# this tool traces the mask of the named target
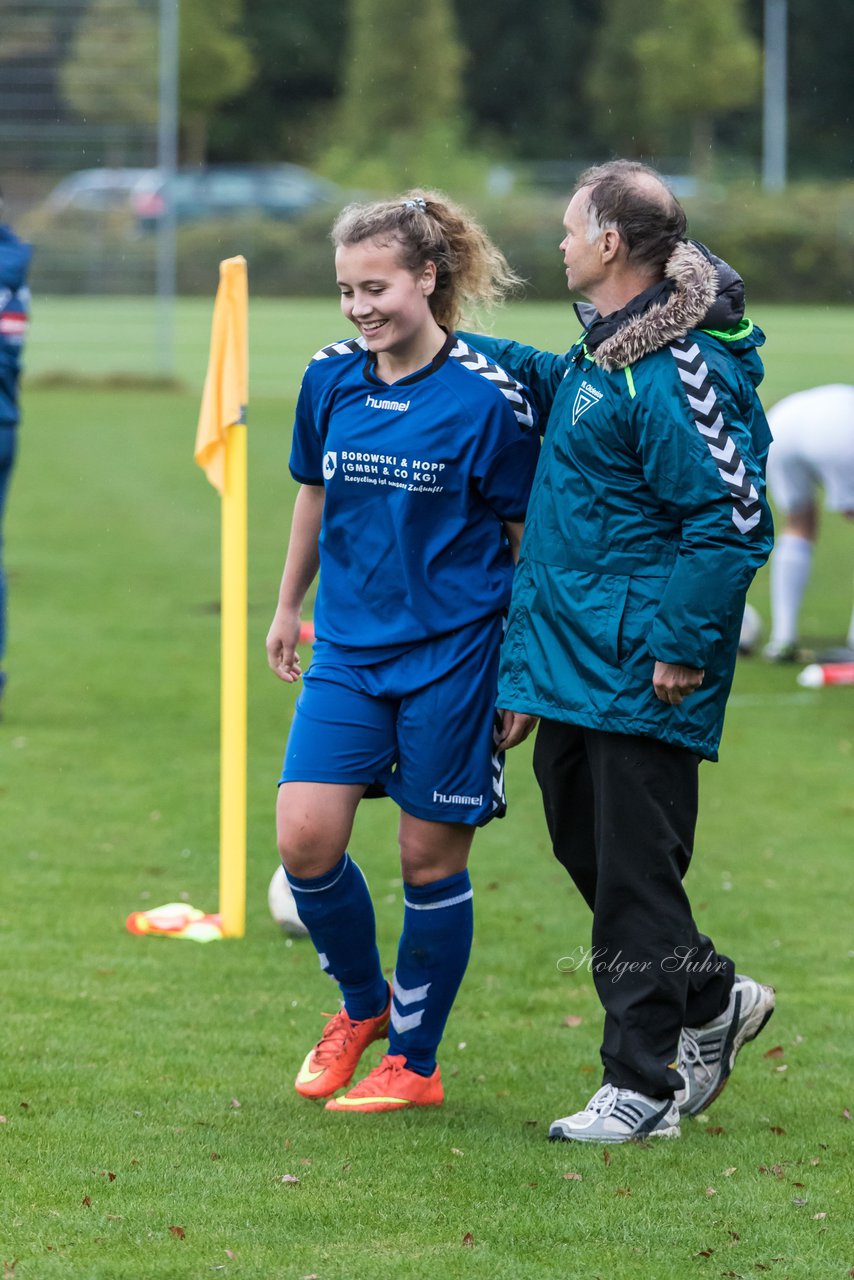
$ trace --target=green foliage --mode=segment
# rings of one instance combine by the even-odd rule
[[[464,146],[465,129],[461,109],[461,74],[465,55],[457,37],[450,0],[436,0],[412,9],[403,5],[388,5],[386,0],[351,0],[349,42],[343,89],[332,142],[322,163],[327,175],[352,185],[398,190],[411,185],[452,185],[456,191],[467,191],[483,176],[473,155]]]
[[[155,124],[158,112],[157,78],[158,58],[158,21],[149,6],[136,3],[117,5],[114,0],[92,0],[77,28],[68,59],[61,68],[60,83],[67,101],[81,117],[97,122]]]
[[[515,156],[526,161],[537,159],[562,160],[591,156],[597,147],[597,124],[581,91],[581,74],[591,36],[599,19],[599,0],[541,0],[526,6],[522,15],[518,0],[456,0],[457,21],[468,54],[464,79],[465,104],[473,125],[473,138],[480,147],[486,145],[505,163]]]
[[[785,193],[770,195],[751,187],[737,187],[685,203],[691,235],[710,245],[719,255],[731,262],[745,279],[749,297],[767,300],[853,303],[854,299],[854,258],[850,249],[854,225],[854,183],[833,187],[817,184],[790,187]]]
[[[252,56],[245,38],[239,31],[243,22],[243,0],[180,0],[180,43],[179,76],[181,120],[186,142],[186,160],[190,163],[202,163],[206,156],[208,120],[220,105],[246,88],[252,80],[254,69]]]
[[[681,154],[692,140],[695,166],[705,169],[713,120],[755,103],[758,96],[760,55],[757,43],[744,27],[743,0],[665,0],[653,6],[638,6],[634,0],[609,0],[587,77],[588,93],[599,110],[599,132],[622,154]]]
[[[347,29],[346,6],[339,0],[288,0],[287,21],[283,20],[282,0],[253,0],[244,13],[242,29],[251,48],[256,73],[250,89],[234,96],[226,110],[217,113],[210,123],[210,153],[220,159],[260,160],[285,158],[302,163],[313,162],[328,140],[332,109],[341,85]]]

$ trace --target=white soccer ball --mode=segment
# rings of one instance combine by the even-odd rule
[[[293,937],[308,937],[308,930],[299,918],[294,897],[287,880],[283,866],[279,865],[270,882],[268,892],[268,903],[271,915],[283,932]]]
[[[762,633],[762,620],[757,610],[749,602],[745,607],[741,628],[739,642],[739,653],[746,655],[752,654],[757,648]]]

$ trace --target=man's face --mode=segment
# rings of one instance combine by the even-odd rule
[[[564,217],[565,236],[559,247],[564,256],[568,289],[589,297],[589,291],[602,279],[603,271],[600,250],[601,233],[593,243],[588,238],[588,190],[582,187],[571,199]]]

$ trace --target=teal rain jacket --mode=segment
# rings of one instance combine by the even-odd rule
[[[755,390],[764,372],[757,350],[765,336],[746,319],[724,332],[699,329],[717,295],[718,273],[707,256],[691,243],[679,245],[666,267],[667,288],[649,291],[657,300],[597,321],[608,335],[593,350],[581,340],[565,355],[551,355],[511,341],[471,336],[471,342],[530,389],[547,424],[515,578],[497,705],[580,726],[656,738],[716,759],[732,679],[747,588],[772,547],[772,520],[765,497],[764,466],[771,435]],[[655,659],[705,670],[703,686],[677,706],[658,701],[651,684]]]

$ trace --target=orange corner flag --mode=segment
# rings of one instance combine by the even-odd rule
[[[225,488],[226,433],[229,426],[244,422],[248,396],[248,289],[246,260],[242,255],[220,262],[220,281],[215,300],[209,360],[196,436],[194,455],[196,463],[203,468],[210,483],[222,494]]]

